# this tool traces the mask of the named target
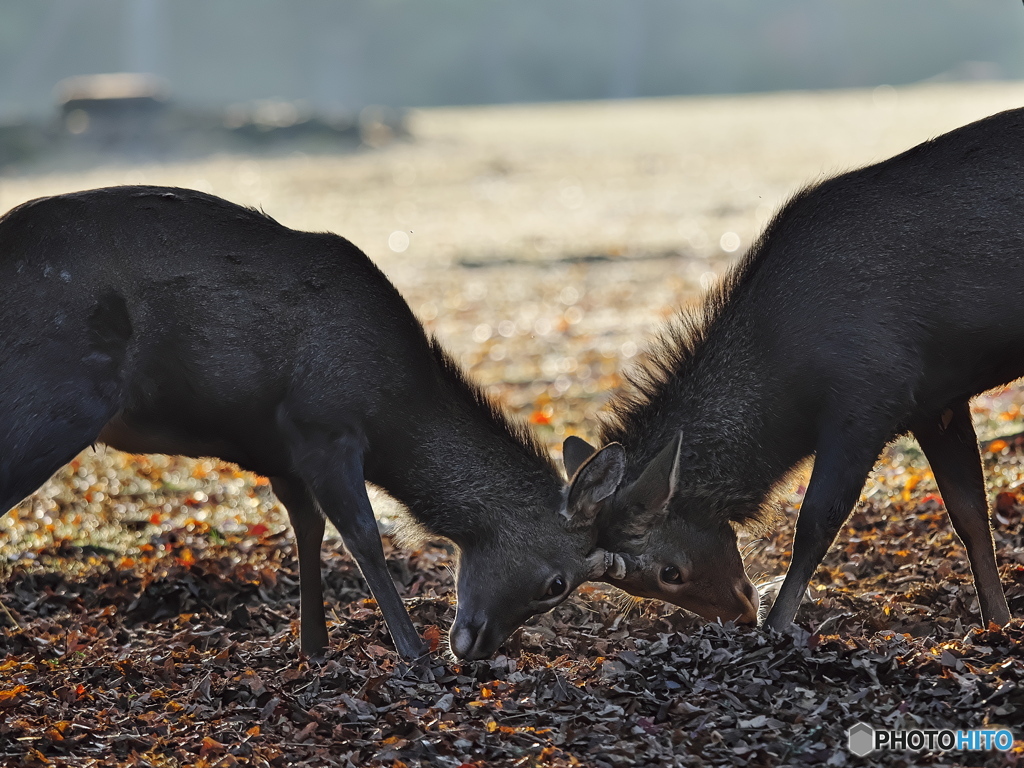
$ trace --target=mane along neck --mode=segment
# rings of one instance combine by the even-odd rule
[[[600,432],[602,444],[619,441],[627,451],[626,483],[635,480],[661,449],[681,431],[682,437],[678,496],[689,500],[689,505],[716,519],[725,518],[740,524],[759,523],[771,509],[771,493],[799,461],[814,450],[805,437],[806,418],[797,394],[776,377],[776,353],[763,321],[765,309],[760,307],[764,262],[770,257],[766,242],[779,223],[774,220],[761,238],[717,286],[708,291],[696,307],[682,310],[662,329],[639,362],[626,374],[627,386],[609,403]]]

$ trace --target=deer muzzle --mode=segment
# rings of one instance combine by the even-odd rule
[[[451,651],[458,659],[471,660],[485,659],[492,655],[500,643],[500,639],[495,643],[486,618],[462,620],[457,616],[449,635],[449,643]]]

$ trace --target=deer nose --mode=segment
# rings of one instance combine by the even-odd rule
[[[735,589],[735,593],[741,604],[746,608],[737,620],[737,623],[748,624],[756,624],[759,618],[760,598],[756,587],[748,580],[744,579]]]
[[[491,655],[487,648],[483,648],[485,641],[486,619],[472,619],[461,621],[457,616],[449,635],[449,642],[451,650],[457,658],[468,660],[481,659]]]

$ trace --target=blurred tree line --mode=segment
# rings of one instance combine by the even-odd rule
[[[847,87],[908,83],[931,78],[1024,77],[1024,6],[1009,0],[533,0],[6,0],[0,4],[0,115],[34,116],[53,108],[52,86],[69,75],[119,71],[153,72],[167,79],[178,102],[202,107],[259,99],[305,100],[317,110],[357,110],[368,103],[407,106],[605,98]]]

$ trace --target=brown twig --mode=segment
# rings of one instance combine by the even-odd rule
[[[20,620],[20,617],[9,609],[1,599],[0,602],[0,611],[6,617],[8,621],[20,631],[24,631],[24,627]]]

